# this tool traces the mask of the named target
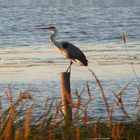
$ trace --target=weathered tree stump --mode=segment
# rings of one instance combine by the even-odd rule
[[[71,96],[70,81],[70,72],[62,72],[61,75],[61,89],[62,103],[62,111],[66,119],[71,122],[72,120],[72,100]]]

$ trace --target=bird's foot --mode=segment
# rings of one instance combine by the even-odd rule
[[[71,72],[71,67],[73,63],[74,62],[70,61],[70,64],[66,71],[67,72]]]
[[[66,71],[66,73],[69,73],[71,70],[71,66],[69,66]]]

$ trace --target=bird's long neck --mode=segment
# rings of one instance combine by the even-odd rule
[[[56,40],[55,42],[55,37],[57,33],[57,31],[52,31],[52,35],[50,37],[50,42],[54,44],[55,44]]]

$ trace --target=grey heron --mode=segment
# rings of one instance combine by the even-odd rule
[[[52,32],[52,35],[50,37],[50,41],[53,45],[54,46],[59,49],[60,52],[70,60],[70,64],[67,70],[65,71],[67,72],[71,70],[71,66],[73,63],[73,61],[75,61],[81,65],[82,66],[87,66],[88,64],[88,60],[87,60],[85,55],[84,54],[79,48],[72,44],[68,42],[63,41],[61,42],[56,41],[55,38],[56,35],[58,31],[56,28],[57,27],[50,26],[52,27],[44,28],[38,28],[44,30],[48,30]]]

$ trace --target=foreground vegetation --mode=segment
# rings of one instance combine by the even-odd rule
[[[42,111],[37,107],[29,89],[21,91],[17,99],[13,99],[12,90],[10,86],[9,86],[7,91],[6,96],[9,102],[9,106],[7,110],[3,110],[2,103],[0,106],[0,140],[94,140],[98,139],[103,140],[103,139],[122,140],[139,140],[140,136],[139,132],[140,132],[139,106],[140,95],[140,91],[138,87],[138,98],[135,103],[135,109],[137,110],[136,119],[131,118],[125,109],[123,102],[122,95],[123,97],[124,92],[131,83],[130,81],[119,93],[114,93],[115,99],[111,106],[109,104],[102,85],[101,83],[94,73],[95,72],[90,71],[96,80],[96,84],[97,84],[99,88],[99,92],[106,107],[106,112],[108,117],[106,121],[102,116],[98,118],[94,118],[88,115],[87,110],[88,112],[88,106],[92,101],[96,100],[92,95],[88,81],[86,84],[86,93],[88,98],[85,100],[82,99],[83,91],[79,92],[76,90],[72,95],[76,97],[71,106],[73,110],[73,119],[71,122],[68,118],[67,119],[63,113],[61,102],[56,98],[52,99],[48,97],[44,104],[44,110]],[[117,121],[113,120],[113,114],[115,106],[118,106],[123,113],[127,121]]]

